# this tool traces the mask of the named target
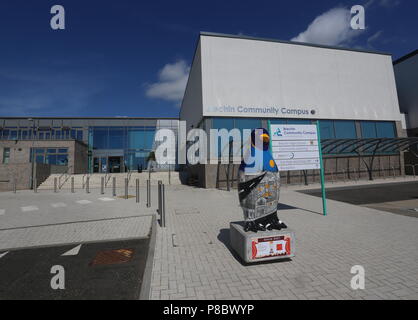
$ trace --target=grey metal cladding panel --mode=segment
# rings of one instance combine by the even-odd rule
[[[88,125],[86,120],[84,119],[71,119],[71,126],[74,127],[87,127]]]
[[[72,127],[72,124],[73,120],[71,119],[63,119],[62,124],[63,127]]]
[[[61,127],[63,122],[62,119],[53,119],[52,122],[52,126],[55,127]]]
[[[15,127],[19,126],[19,120],[17,119],[5,119],[5,123],[4,126],[7,127]]]
[[[33,127],[33,121],[29,121],[28,119],[21,119],[17,120],[19,121],[19,126],[22,127]]]
[[[130,126],[156,126],[157,124],[157,120],[155,119],[131,119],[127,121],[127,125]]]
[[[39,119],[37,125],[40,127],[51,127],[53,126],[53,122],[52,119]]]
[[[154,119],[122,119],[124,118],[119,119],[115,118],[117,119],[90,119],[86,120],[86,124],[83,126],[114,126],[118,127],[129,126],[155,126],[156,124],[156,120]]]

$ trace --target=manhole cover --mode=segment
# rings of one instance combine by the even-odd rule
[[[194,208],[187,208],[185,209],[175,209],[175,214],[178,215],[185,215],[200,214],[200,211],[198,209]]]
[[[95,258],[90,264],[90,266],[104,265],[119,264],[129,262],[132,258],[134,253],[134,249],[120,249],[116,250],[102,251],[97,254]]]
[[[117,198],[125,199],[126,198],[123,194],[123,196],[117,196]],[[128,195],[127,198],[133,198],[136,196],[132,195]]]

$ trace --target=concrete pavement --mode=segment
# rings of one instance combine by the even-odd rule
[[[242,264],[229,245],[229,222],[243,219],[236,192],[230,192],[177,187],[167,189],[167,229],[158,229],[151,288],[150,299],[376,299],[418,299],[418,293],[418,222],[416,218],[397,215],[335,201],[328,200],[329,213],[327,217],[322,216],[321,199],[287,189],[282,191],[280,216],[296,233],[296,256],[292,261],[260,264],[247,266]],[[355,291],[350,286],[352,275],[349,270],[356,265],[364,266],[366,274],[366,289]]]
[[[23,248],[31,246],[44,246],[73,243],[146,237],[150,234],[152,216],[155,212],[157,198],[153,198],[153,208],[147,208],[145,204],[145,189],[141,187],[141,200],[139,204],[135,203],[135,198],[123,199],[111,195],[109,190],[102,196],[98,190],[91,191],[88,195],[85,191],[79,190],[74,194],[63,190],[58,193],[51,191],[40,191],[36,194],[31,191],[19,191],[15,194],[8,192],[0,193],[0,250],[7,250],[17,248]],[[135,195],[134,190],[130,189],[129,195]],[[118,190],[118,195],[124,194],[122,190]]]

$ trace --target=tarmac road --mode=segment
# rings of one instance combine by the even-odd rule
[[[149,239],[138,239],[134,240],[92,243],[81,244],[81,248],[76,244],[71,245],[26,249],[7,252],[0,252],[0,300],[25,299],[45,299],[49,300],[70,299],[138,299],[143,278],[148,250]],[[58,271],[50,272],[54,266],[63,266],[64,282],[65,289],[53,289],[51,283],[62,283],[57,280]]]
[[[354,186],[328,189],[326,195],[328,199],[349,203],[355,205],[365,206],[397,214],[414,217],[418,217],[418,212],[410,211],[413,209],[418,207],[418,182],[406,182],[402,183],[394,183],[371,185]],[[322,196],[320,190],[304,190],[300,192],[319,197]]]

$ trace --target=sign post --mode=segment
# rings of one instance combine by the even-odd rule
[[[270,141],[270,148],[274,159],[280,171],[289,171],[320,170],[322,195],[323,213],[325,217],[327,215],[326,200],[324,171],[322,157],[322,153],[319,126],[319,122],[315,125],[272,125],[268,120],[268,125],[271,138]]]
[[[320,128],[320,123],[318,119],[316,126],[317,126],[318,145],[319,147],[320,162],[320,166],[321,186],[322,195],[323,215],[327,217],[327,206],[326,199],[325,180],[325,176],[324,172],[323,159],[321,143]]]

